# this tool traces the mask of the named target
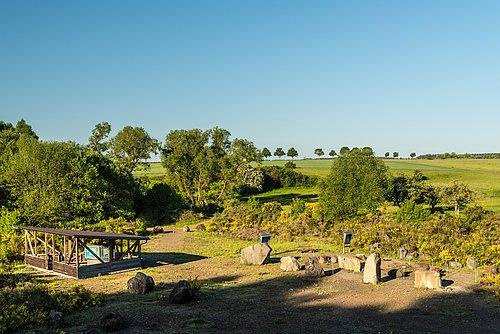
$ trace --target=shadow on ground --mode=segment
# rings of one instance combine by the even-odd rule
[[[483,301],[485,297],[473,292],[453,293],[447,292],[425,293],[407,308],[392,312],[388,310],[388,305],[377,305],[367,299],[363,306],[350,307],[345,297],[349,298],[349,294],[344,294],[342,298],[334,298],[328,293],[324,294],[318,293],[318,280],[309,279],[297,274],[292,274],[268,279],[261,278],[251,283],[241,283],[242,276],[232,275],[212,278],[205,281],[197,300],[187,305],[171,305],[162,296],[168,295],[173,282],[161,285],[152,295],[134,296],[125,294],[110,296],[110,301],[107,306],[88,310],[69,319],[75,324],[88,323],[87,329],[96,327],[98,318],[107,312],[118,311],[127,319],[127,328],[123,333],[302,333],[491,333],[500,328],[500,313],[497,305]],[[68,328],[69,332],[74,333],[82,329],[78,327]],[[328,276],[319,280],[329,280]]]
[[[201,260],[207,258],[207,257],[194,254],[190,254],[177,252],[168,252],[160,253],[156,252],[150,253],[146,252],[142,254],[143,256],[143,267],[147,268],[148,267],[153,267],[171,264],[181,264]]]

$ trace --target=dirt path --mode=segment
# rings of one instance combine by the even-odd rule
[[[80,283],[90,288],[112,294],[106,306],[89,310],[70,316],[68,333],[80,332],[96,326],[96,319],[109,311],[119,311],[127,320],[127,333],[365,333],[500,333],[500,316],[499,305],[486,297],[474,292],[473,273],[468,271],[455,271],[447,273],[445,278],[450,285],[441,291],[422,290],[413,288],[413,277],[388,280],[375,286],[361,284],[362,274],[339,271],[330,276],[315,280],[306,279],[302,273],[282,273],[277,262],[262,266],[245,266],[240,264],[236,253],[230,257],[205,257],[196,252],[198,245],[190,239],[190,235],[177,230],[153,238],[145,248],[145,259],[150,266],[142,271],[154,277],[156,283],[162,283],[163,287],[148,295],[134,296],[126,293],[126,282],[135,272],[128,272],[77,281],[63,279],[60,284],[73,284]],[[198,299],[187,305],[171,305],[164,301],[174,283],[179,280],[196,277],[205,283]],[[383,261],[383,274],[395,264],[391,261]]]

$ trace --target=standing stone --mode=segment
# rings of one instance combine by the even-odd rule
[[[330,256],[322,255],[320,256],[318,256],[318,260],[320,264],[330,263],[331,262],[331,258]]]
[[[266,243],[260,243],[241,249],[241,263],[245,264],[262,265],[268,263],[270,259],[270,255],[272,250],[270,246]]]
[[[198,231],[205,231],[206,229],[206,228],[205,224],[201,223],[200,223],[196,225],[195,229]]]
[[[301,269],[301,265],[298,261],[298,260],[293,257],[289,256],[290,257],[282,257],[280,260],[280,269],[287,272],[298,271]]]
[[[145,274],[141,272],[138,272],[135,277],[130,278],[127,283],[128,292],[134,294],[145,294],[150,292],[154,290],[155,284],[155,283],[152,277]]]
[[[363,261],[359,258],[349,253],[344,253],[346,254],[339,254],[338,257],[338,264],[339,268],[345,269],[351,271],[358,272],[362,272],[363,268],[365,262]]]
[[[440,273],[436,271],[430,270],[416,270],[415,273],[415,279],[414,286],[418,288],[438,289],[442,287]]]
[[[185,280],[181,280],[175,285],[173,289],[169,295],[169,302],[175,304],[181,304],[189,302],[194,299],[194,293],[189,282]]]
[[[449,261],[448,265],[450,268],[454,268],[457,269],[462,268],[462,264],[460,262],[456,261]]]
[[[165,232],[164,231],[164,230],[162,226],[154,226],[153,229],[153,233],[157,234]]]
[[[379,253],[372,253],[367,258],[363,273],[363,283],[372,284],[378,284],[380,280],[381,276],[381,258]]]
[[[314,278],[317,278],[325,276],[325,272],[321,266],[317,257],[309,257],[309,258],[305,265],[305,272],[306,276]]]
[[[398,253],[399,258],[401,259],[405,259],[408,253],[408,251],[404,248],[399,248]]]
[[[338,263],[338,256],[334,254],[334,255],[331,256],[330,260],[332,264]]]
[[[477,261],[472,257],[468,257],[466,263],[467,267],[471,270],[475,270],[477,267]]]
[[[190,227],[186,225],[186,226],[183,227],[183,232],[191,232],[191,231]]]

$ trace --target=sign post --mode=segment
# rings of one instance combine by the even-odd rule
[[[343,253],[345,253],[346,249],[347,248],[348,248],[350,252],[350,246],[353,233],[353,231],[352,230],[348,230],[343,233]]]

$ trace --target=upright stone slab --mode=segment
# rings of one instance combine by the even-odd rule
[[[321,266],[317,257],[311,256],[313,257],[309,257],[309,258],[305,265],[305,275],[312,278],[319,278],[325,276],[325,274],[324,270]]]
[[[290,257],[282,257],[280,260],[280,268],[281,270],[289,272],[298,271],[301,269],[301,266],[297,259],[294,258],[294,257],[288,256]]]
[[[380,280],[381,276],[381,258],[379,253],[373,253],[368,256],[366,261],[363,273],[363,283],[372,284],[378,284]]]
[[[442,287],[440,273],[436,271],[430,270],[416,270],[415,273],[415,279],[414,286],[417,288],[419,288],[438,289]]]
[[[270,255],[272,250],[267,243],[260,243],[241,249],[241,263],[246,264],[258,265],[262,265],[268,263],[270,259]]]
[[[357,257],[349,253],[344,253],[346,254],[339,254],[338,257],[338,264],[339,268],[345,269],[351,271],[357,272],[361,272],[363,269],[364,265],[364,261],[363,261]]]

